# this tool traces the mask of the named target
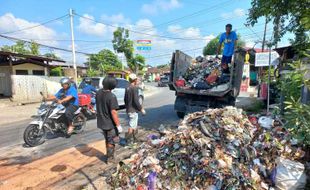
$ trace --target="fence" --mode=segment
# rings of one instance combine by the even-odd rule
[[[11,75],[12,83],[12,99],[13,101],[25,103],[30,102],[39,102],[42,98],[40,94],[42,91],[45,96],[53,94],[55,94],[61,87],[59,83],[61,77],[49,77],[45,76],[23,75]]]

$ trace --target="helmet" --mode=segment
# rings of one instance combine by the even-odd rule
[[[67,78],[62,78],[60,81],[60,83],[61,85],[66,84],[70,84],[70,79],[66,77]]]
[[[84,79],[85,83],[90,84],[91,84],[91,78],[86,78]]]
[[[129,78],[132,82],[133,81],[137,79],[137,75],[133,73],[132,72],[129,76]]]

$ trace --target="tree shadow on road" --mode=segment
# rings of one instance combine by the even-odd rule
[[[106,154],[96,149],[97,148],[90,147],[86,144],[79,144],[75,146],[76,151],[77,150],[84,155],[90,157],[96,157],[100,160],[105,162]],[[103,144],[104,146],[104,143]]]

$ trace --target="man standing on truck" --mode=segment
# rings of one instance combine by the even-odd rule
[[[229,73],[229,69],[228,65],[231,63],[232,57],[233,54],[237,43],[238,38],[236,33],[233,31],[232,30],[232,26],[231,24],[227,24],[226,27],[226,32],[222,33],[219,40],[219,45],[217,51],[216,57],[217,59],[222,46],[223,41],[224,42],[224,46],[221,63],[222,68],[224,73]]]

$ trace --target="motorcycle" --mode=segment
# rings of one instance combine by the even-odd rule
[[[66,119],[64,114],[66,109],[62,104],[58,104],[55,100],[50,104],[48,104],[43,97],[43,101],[38,109],[37,115],[37,119],[31,122],[26,128],[23,135],[24,141],[28,146],[32,147],[37,146],[44,143],[46,138],[47,132],[54,134],[61,133],[67,136],[67,128]],[[83,132],[86,125],[86,118],[84,114],[85,110],[80,106],[76,112],[75,110],[73,121],[74,131],[72,132],[77,134]],[[42,96],[44,94],[40,93]]]
[[[96,92],[92,92],[92,94],[91,95],[87,94],[78,94],[79,98],[79,105],[83,108],[84,112],[84,116],[85,115],[87,119],[95,119],[96,117],[96,99],[95,101]]]

